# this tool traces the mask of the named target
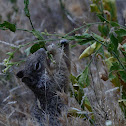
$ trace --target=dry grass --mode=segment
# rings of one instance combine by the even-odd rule
[[[31,109],[35,99],[33,93],[15,77],[15,73],[20,68],[14,67],[4,76],[0,71],[0,126],[38,126],[37,122],[35,121],[30,113],[30,109]],[[33,22],[34,27],[39,31],[43,31],[47,28],[47,31],[51,33],[55,32],[63,34],[71,30],[78,25],[82,25],[82,22],[93,22],[97,19],[94,17],[88,18],[90,14],[87,6],[89,5],[88,1],[78,0],[64,0],[66,7],[71,13],[73,18],[71,20],[68,18],[66,16],[64,20],[62,16],[60,16],[64,14],[60,8],[58,0],[53,1],[51,0],[30,0],[30,8],[31,18]],[[104,72],[102,63],[97,61],[95,58],[91,66],[90,70],[91,76],[91,83],[89,88],[84,89],[85,94],[89,99],[91,103],[95,117],[96,123],[97,126],[105,126],[106,120],[112,120],[112,126],[125,126],[126,124],[122,111],[121,111],[117,100],[119,99],[120,95],[116,89],[114,90],[112,85],[109,81],[105,81],[101,80],[99,76],[99,72]],[[1,21],[8,20],[16,23],[18,27],[26,29],[31,29],[31,27],[28,19],[25,17],[23,9],[24,8],[23,1],[17,0],[17,4],[15,5],[18,9],[18,13],[13,10],[13,5],[9,1],[5,0],[0,0],[0,16],[3,16]],[[2,63],[3,59],[7,58],[6,52],[11,51],[10,44],[16,45],[23,44],[28,43],[26,42],[36,39],[28,33],[17,31],[16,33],[12,33],[8,31],[1,31],[0,29],[0,69],[1,71],[4,67]],[[75,75],[79,74],[83,70],[85,65],[86,65],[87,61],[79,61],[78,58],[83,49],[80,45],[72,49],[72,60],[71,62],[73,67],[72,70]],[[66,113],[64,111],[60,119],[65,125],[70,126],[90,126],[89,120],[84,120],[77,117],[66,117]],[[70,98],[69,96],[63,96],[64,98],[68,97],[68,107],[74,107],[80,109],[80,107],[77,103],[74,98]],[[24,47],[15,55],[14,62],[20,59],[24,59],[27,57],[24,53]],[[97,31],[95,27],[94,27],[90,30]],[[72,21],[76,21],[75,25]],[[2,43],[2,41],[6,42],[6,44]]]

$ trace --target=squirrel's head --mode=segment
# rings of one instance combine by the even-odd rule
[[[19,79],[20,77],[23,83],[24,82],[31,90],[35,90],[33,89],[36,88],[37,85],[39,80],[40,80],[41,75],[44,74],[46,66],[46,62],[47,56],[45,49],[42,48],[38,50],[30,56],[28,58],[25,64],[25,65],[24,69],[20,70],[16,75]]]

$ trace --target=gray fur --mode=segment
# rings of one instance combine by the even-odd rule
[[[62,126],[62,124],[59,120],[59,118],[63,109],[65,108],[65,105],[60,97],[60,96],[57,95],[57,92],[61,92],[63,91],[67,92],[69,85],[70,62],[69,55],[69,47],[68,43],[61,43],[62,48],[61,49],[57,48],[53,45],[48,47],[48,51],[53,55],[54,63],[50,62],[50,61],[47,56],[46,51],[43,49],[42,48],[37,51],[28,58],[25,65],[25,68],[17,73],[17,77],[21,78],[24,83],[33,91],[36,97],[36,105],[35,105],[33,110],[33,114],[40,124],[42,126],[47,126],[45,125],[52,126]]]

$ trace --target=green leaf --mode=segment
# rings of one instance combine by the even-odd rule
[[[84,103],[86,108],[91,112],[92,112],[91,104],[90,103],[87,97],[85,97]]]
[[[99,10],[96,4],[90,4],[91,13],[92,12],[99,12]]]
[[[85,39],[86,40],[79,41],[78,44],[83,45],[89,44],[90,43],[95,43],[97,41],[93,40]]]
[[[89,86],[89,82],[88,71],[88,67],[86,67],[83,72],[80,76],[78,80],[79,84],[82,88],[84,88],[88,86]]]
[[[107,36],[109,34],[109,30],[110,30],[108,26],[109,25],[100,25],[99,24],[98,29],[101,33],[102,36]]]
[[[122,37],[118,35],[117,34],[118,43],[121,43],[123,41],[123,37]]]
[[[109,23],[110,22],[106,20],[101,14],[97,14],[97,15],[100,20],[100,21]]]
[[[90,35],[92,34],[84,33],[81,35],[75,35],[74,38],[75,36],[75,41],[79,43],[78,44],[82,45],[86,44],[90,42],[95,42],[92,36]]]
[[[85,33],[84,33],[81,35],[85,38],[92,38],[91,34]]]
[[[109,25],[105,25],[103,28],[103,35],[107,37],[109,33],[110,30],[108,26]]]
[[[93,38],[95,38],[99,41],[104,41],[106,40],[102,37],[94,33],[91,34],[95,37]]]
[[[118,29],[120,30],[116,30],[115,33],[119,36],[121,37],[126,36],[126,30],[124,29]]]
[[[113,33],[110,33],[110,44],[108,46],[108,50],[111,54],[112,52],[113,51],[118,57],[119,55],[119,51],[117,50],[119,42],[118,40]]]
[[[14,24],[12,24],[6,21],[3,22],[5,23],[0,24],[0,29],[4,30],[6,28],[13,32],[17,31],[16,30],[16,25]]]
[[[28,47],[25,51],[26,55],[28,56],[30,53],[31,47]]]
[[[75,36],[67,36],[66,39],[69,40],[75,40],[76,39]]]
[[[79,89],[77,93],[76,97],[75,97],[79,104],[81,104],[82,99],[84,95],[84,93],[83,88],[79,87]],[[83,108],[84,110],[84,106],[80,106]]]
[[[118,43],[118,39],[115,37],[113,33],[110,34],[110,39],[114,46],[115,53],[116,52],[117,52]]]
[[[11,57],[9,58],[13,58],[14,56],[14,52],[7,52],[9,53],[5,53]]]
[[[76,84],[77,82],[77,78],[73,75],[71,73],[70,77],[70,81],[71,79],[72,84]]]
[[[96,42],[94,43],[88,47],[83,51],[79,57],[79,59],[81,59],[85,57],[87,57],[94,53],[94,51],[98,49],[100,46],[99,42],[98,45]]]
[[[110,69],[110,73],[112,71],[119,71],[120,70],[120,66],[118,62],[114,62],[113,64],[112,62],[112,65]]]
[[[108,50],[110,53],[114,50],[114,46],[113,43],[109,43],[111,44],[108,44]]]
[[[126,72],[124,71],[119,71],[119,73],[121,77],[121,78],[126,84]]]
[[[120,25],[116,22],[110,21],[111,26],[114,27],[119,27]]]
[[[24,0],[25,9],[24,7],[25,15],[28,17],[30,17],[29,8],[28,10],[29,0]]]
[[[92,39],[92,36],[91,35],[87,33],[83,33],[82,35],[78,34],[75,35],[75,38],[78,39]]]
[[[110,72],[109,75],[109,80],[111,81],[116,78],[115,74],[114,76],[112,72]]]
[[[103,25],[98,25],[98,29],[101,33],[102,35],[103,33],[102,34],[103,31]]]
[[[66,40],[67,39],[68,40],[73,40],[77,42],[78,44],[82,45],[86,44],[90,42],[94,42],[94,40],[91,35],[87,33],[85,33],[81,34],[83,35],[77,34],[74,36],[67,36]]]
[[[31,47],[30,52],[32,53],[36,52],[38,49],[43,48],[44,48],[45,44],[44,42],[40,42],[35,44]]]
[[[105,62],[107,66],[108,69],[110,69],[112,65],[112,63],[117,61],[117,59],[113,57],[109,57],[109,58],[105,60]]]
[[[39,31],[33,30],[32,31],[33,35],[39,40],[44,40],[43,36],[42,35]]]

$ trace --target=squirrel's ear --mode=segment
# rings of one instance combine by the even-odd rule
[[[22,70],[20,71],[15,75],[19,78],[22,78],[24,75],[24,71]]]

